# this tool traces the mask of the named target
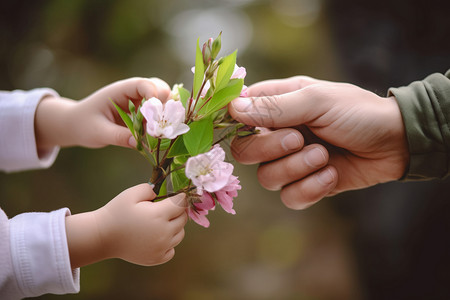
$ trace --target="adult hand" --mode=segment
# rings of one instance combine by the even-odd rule
[[[401,178],[409,161],[409,156],[404,126],[399,108],[394,97],[384,98],[351,84],[323,81],[303,76],[298,76],[282,80],[271,80],[255,84],[248,89],[249,98],[237,98],[229,106],[230,114],[237,120],[245,124],[264,127],[261,134],[235,139],[232,144],[232,153],[237,160],[245,164],[261,163],[258,172],[258,178],[262,186],[270,190],[281,190],[281,199],[288,208],[303,209],[325,197],[349,190],[358,189]]]

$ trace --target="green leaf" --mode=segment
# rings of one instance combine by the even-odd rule
[[[158,141],[158,139],[152,136],[147,133],[146,135],[147,141],[149,147],[152,152],[155,150],[156,150],[157,145]]]
[[[200,115],[204,115],[206,116],[214,112],[219,110],[224,107],[235,98],[239,97],[244,83],[244,79],[231,79],[226,87],[215,93],[211,99],[198,113]]]
[[[170,174],[173,188],[174,193],[175,192],[177,192],[184,188],[188,185],[189,181],[185,174],[185,170],[184,169],[180,169],[180,170],[175,171]],[[180,165],[172,164],[171,167],[173,169],[177,168]]]
[[[180,100],[184,107],[186,108],[186,104],[188,101],[190,97],[190,92],[186,89],[181,87],[181,88],[178,89],[180,97]]]
[[[135,106],[134,104],[130,99],[128,104],[130,113],[133,114],[135,113]]]
[[[190,129],[183,137],[184,143],[190,155],[193,156],[209,151],[212,145],[213,139],[213,123],[211,118],[204,118],[200,120],[193,122],[189,124]]]
[[[228,82],[229,82],[232,75],[235,67],[236,61],[237,50],[231,54],[224,58],[218,69],[217,74],[215,85],[216,87],[216,91],[218,91],[227,86]]]
[[[133,123],[130,117],[126,112],[122,110],[122,108],[117,105],[111,98],[110,100],[118,112],[120,116],[126,125],[135,137],[135,132],[133,127]]]
[[[203,57],[202,52],[199,45],[199,38],[197,41],[196,55],[195,64],[195,69],[193,87],[193,94],[194,98],[196,98],[201,86],[203,82],[204,76],[205,67],[203,61]]]
[[[171,140],[170,139],[166,139],[165,138],[161,139],[160,149],[161,151],[166,150],[167,150],[170,144]]]
[[[183,155],[185,156],[180,156],[174,157],[173,161],[175,165],[176,164],[181,165],[186,163],[189,157],[188,155]]]
[[[169,158],[178,156],[183,155],[187,155],[188,153],[188,152],[184,144],[183,137],[184,136],[179,136],[175,142],[170,149],[169,152],[167,156]]]
[[[156,138],[148,134],[146,134],[148,145],[151,151],[152,151],[156,150],[158,141],[158,138]],[[167,150],[171,140],[169,139],[161,139],[160,148],[160,150]]]

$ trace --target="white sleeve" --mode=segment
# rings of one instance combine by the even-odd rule
[[[54,90],[46,88],[41,88],[28,91],[15,90],[11,92],[5,91],[0,91],[0,169],[7,172],[18,171],[29,169],[46,168],[52,165],[59,151],[59,147],[55,147],[44,153],[37,153],[34,124],[34,118],[37,106],[43,97],[48,95],[59,96]]]
[[[0,250],[0,299],[20,299],[26,297],[34,297],[49,293],[56,294],[78,293],[80,288],[79,278],[80,274],[79,268],[72,270],[71,268],[65,228],[65,217],[71,213],[66,207],[49,213],[22,213],[9,220],[1,209],[0,212],[0,237],[1,241]]]

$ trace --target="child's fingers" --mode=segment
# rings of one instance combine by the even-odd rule
[[[157,78],[131,78],[124,81],[123,89],[122,94],[124,98],[132,98],[136,100],[142,100],[142,98],[148,99],[152,97],[156,97],[161,100],[165,100],[170,93],[170,88],[167,83]]]
[[[143,98],[148,99],[154,96],[164,102],[167,99],[171,91],[169,85],[159,78],[145,78],[135,77],[116,82],[104,88],[98,92],[100,96],[106,97],[105,99],[111,98],[124,109],[127,110],[128,106],[128,101],[129,99],[140,102]]]
[[[166,215],[170,221],[171,220],[176,218],[184,213],[187,206],[186,196],[183,192],[174,196],[155,203],[155,205],[158,205],[166,214]]]
[[[185,210],[182,214],[176,217],[169,220],[172,225],[178,230],[186,225],[186,224],[188,220],[188,216],[186,211]]]
[[[162,259],[161,264],[165,263],[169,261],[174,257],[175,253],[175,249],[173,248],[172,248],[168,250],[167,251]]]
[[[171,92],[171,89],[169,85],[164,81],[158,78],[154,77],[148,79],[154,83],[157,89],[157,98],[161,100],[163,102],[168,99],[169,96]]]
[[[149,201],[155,198],[157,196],[156,195],[153,190],[153,187],[147,183],[143,183],[130,188],[121,193],[127,199],[136,203],[142,202],[145,201]]]
[[[129,129],[123,126],[118,125],[113,123],[108,122],[103,126],[102,133],[99,138],[100,146],[108,145],[112,145],[124,147],[129,148],[134,147],[136,143]]]
[[[168,97],[171,91],[171,90],[168,84],[162,80],[158,78],[154,77],[155,78],[133,78],[129,80],[135,80],[135,91],[131,90],[130,93],[134,93],[134,99],[138,100],[142,100],[142,98],[148,99],[152,97],[155,97],[159,99],[164,102]]]
[[[172,247],[175,247],[180,244],[183,239],[184,239],[185,235],[185,230],[183,229],[177,233],[172,239],[172,244],[171,242]]]

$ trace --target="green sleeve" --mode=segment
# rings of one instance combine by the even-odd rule
[[[438,178],[443,178],[450,174],[450,69],[445,75],[437,73],[429,76],[422,81],[413,82],[409,86],[389,89],[389,96],[394,95],[400,108],[406,131],[410,155],[410,160],[409,165],[402,179],[405,180],[420,180]]]

